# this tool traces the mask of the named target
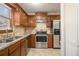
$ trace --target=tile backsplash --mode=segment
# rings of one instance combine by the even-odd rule
[[[21,36],[25,34],[25,28],[23,27],[14,27],[13,32],[16,36]]]
[[[47,30],[46,23],[37,23],[36,26],[37,24],[36,29],[38,31],[46,31]]]
[[[17,36],[21,36],[25,34],[25,28],[23,27],[13,27],[13,32],[8,33],[8,37],[11,37],[15,35]],[[0,40],[6,38],[7,38],[7,33],[2,33],[4,34],[0,34]]]

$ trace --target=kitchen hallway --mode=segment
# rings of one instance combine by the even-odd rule
[[[40,49],[36,48],[38,49],[34,48],[31,48],[28,54],[26,55],[29,56],[60,56],[61,55],[60,52],[61,54],[60,49],[54,49],[50,48],[46,49]]]

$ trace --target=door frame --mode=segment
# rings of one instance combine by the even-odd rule
[[[65,17],[64,19],[65,14],[64,9],[65,11],[64,6],[65,8],[64,3],[61,3],[60,6],[60,14],[61,16],[60,17],[61,21],[60,19],[61,23],[60,25],[61,27],[60,31],[61,33],[61,42],[60,40],[61,44],[61,56],[65,56],[66,54],[66,49],[65,51],[66,47],[65,49],[66,45],[65,38],[65,19],[64,21]]]

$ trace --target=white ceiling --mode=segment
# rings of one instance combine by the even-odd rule
[[[60,14],[60,4],[58,3],[34,3],[36,4],[32,3],[19,3],[19,4],[29,15],[34,14],[36,13],[34,12],[46,12],[50,15],[51,14]]]

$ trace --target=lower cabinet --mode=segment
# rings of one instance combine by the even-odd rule
[[[8,50],[9,56],[20,56],[20,42],[18,42],[14,44],[9,47]]]
[[[27,37],[22,39],[19,41],[4,49],[0,51],[0,56],[26,56],[29,51],[30,48],[32,48],[30,47],[35,48],[35,35],[31,35]]]
[[[7,48],[0,51],[0,56],[8,56],[8,49]]]
[[[48,34],[48,48],[52,48],[53,47],[53,43],[52,34]]]
[[[26,56],[27,52],[27,47],[26,43],[27,43],[25,39],[20,41],[22,42],[19,44],[21,44],[20,49],[21,47],[21,56]]]
[[[35,34],[32,34],[28,36],[29,37],[24,38],[21,40],[15,43],[7,48],[4,49],[0,51],[0,56],[26,56],[29,51],[30,48],[35,48],[35,41],[36,43],[35,38]],[[51,42],[53,41],[52,38],[52,34],[48,34],[48,48],[52,48],[53,44],[52,46],[53,43]]]
[[[28,44],[28,48],[31,48],[31,36],[30,34],[27,38]]]
[[[31,48],[35,48],[35,41],[36,43],[35,38],[35,34],[31,34]]]
[[[9,51],[8,49],[9,53],[9,56],[26,56],[27,52],[26,39],[25,38],[23,39],[9,47]]]
[[[20,48],[19,47],[15,49],[9,56],[20,56]]]

